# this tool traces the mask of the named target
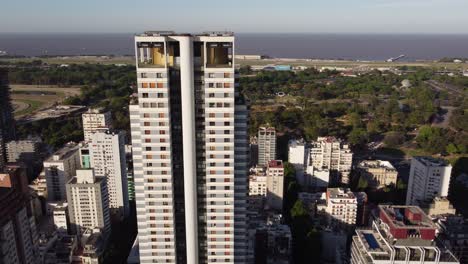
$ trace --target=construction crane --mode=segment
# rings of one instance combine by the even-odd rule
[[[387,62],[394,62],[400,59],[405,57],[405,55],[401,54],[403,55],[399,55],[398,57],[392,58],[394,57],[387,59]]]

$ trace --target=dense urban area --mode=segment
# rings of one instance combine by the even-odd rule
[[[186,204],[195,203],[195,234],[201,237],[199,258],[209,258],[218,263],[298,264],[305,263],[468,263],[468,117],[468,61],[446,58],[426,66],[385,63],[321,64],[298,60],[293,63],[252,55],[240,55],[227,59],[226,44],[207,47],[206,73],[196,69],[192,82],[197,88],[191,113],[186,113],[187,90],[170,91],[169,87],[184,87],[184,80],[174,80],[185,72],[174,60],[158,58],[161,47],[137,41],[137,62],[120,63],[80,62],[71,56],[70,61],[53,58],[1,58],[0,66],[0,263],[185,263],[178,258],[192,258],[190,247],[194,234],[185,230],[190,211]],[[187,165],[194,165],[194,202],[186,197],[192,188],[187,181]],[[185,129],[189,118],[193,119],[197,130],[188,135]],[[167,56],[183,56],[183,41],[178,52],[170,50]],[[192,146],[197,157],[187,156],[185,152]],[[159,106],[165,104],[167,112],[151,111]],[[157,69],[173,66],[166,76]],[[201,53],[194,44],[194,57]],[[175,141],[165,148],[166,139]],[[167,173],[174,173],[173,178],[164,178]],[[214,176],[200,179],[203,173]]]

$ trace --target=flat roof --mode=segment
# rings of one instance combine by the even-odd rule
[[[379,205],[380,212],[382,212],[391,223],[394,226],[398,228],[411,229],[436,229],[437,227],[432,221],[424,212],[420,207],[416,206],[408,206],[386,205]],[[414,215],[418,215],[419,220],[413,220],[409,219],[406,215],[408,211]]]
[[[448,162],[442,159],[432,157],[428,156],[415,156],[414,159],[417,160],[427,166],[447,166],[449,165]]]
[[[139,36],[190,36],[202,36],[215,37],[220,36],[218,37],[234,36],[234,33],[229,31],[210,31],[199,33],[176,33],[175,31],[165,30],[152,30],[150,31],[145,31],[144,33],[138,34],[136,35]]]

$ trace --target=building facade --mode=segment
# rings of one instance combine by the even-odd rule
[[[326,194],[326,212],[329,218],[329,225],[334,227],[337,226],[352,227],[356,225],[357,214],[358,208],[358,202],[355,194],[348,189],[336,188],[328,188]]]
[[[303,185],[302,181],[304,174],[304,169],[306,162],[306,152],[307,148],[306,143],[303,139],[299,140],[290,140],[288,144],[288,162],[294,166],[296,175],[296,179],[298,180],[301,185]]]
[[[82,114],[82,121],[84,134],[84,138],[85,142],[91,141],[91,135],[96,132],[97,129],[105,128],[110,129],[112,124],[111,113],[104,110],[100,108],[90,108],[86,113]]]
[[[358,169],[360,176],[364,178],[367,182],[369,187],[378,189],[383,188],[389,185],[393,185],[396,186],[397,182],[398,172],[391,163],[387,161],[377,160],[366,160],[358,163]]]
[[[125,141],[124,134],[121,132],[108,130],[109,129],[97,129],[90,137],[90,141],[88,145],[90,161],[90,165],[94,170],[96,176],[106,177],[109,196],[109,206],[113,215],[117,215],[122,218],[128,215],[129,211],[128,185],[127,182],[127,169],[125,149]],[[84,158],[81,158],[83,164]]]
[[[167,32],[146,32],[135,37],[136,59],[138,83],[138,98],[133,99],[130,109],[136,202],[140,259],[141,263],[243,263],[245,258],[247,173],[248,160],[247,109],[236,89],[234,61],[234,37],[232,33],[213,32],[196,35]]]
[[[406,204],[409,205],[421,205],[424,203],[430,203],[436,196],[441,197],[447,197],[449,188],[452,166],[443,160],[430,157],[414,157],[411,162],[410,172],[407,191]]]
[[[5,165],[7,160],[6,151],[6,143],[11,140],[15,140],[15,126],[13,114],[13,108],[11,103],[10,94],[10,90],[8,80],[8,70],[5,68],[0,68],[0,171]]]
[[[276,131],[274,127],[260,127],[258,133],[257,139],[258,147],[258,165],[263,166],[267,166],[268,162],[276,159]]]
[[[76,170],[80,168],[79,154],[78,149],[79,151],[78,145],[74,143],[69,143],[61,149],[57,151],[50,157],[44,162],[44,170],[47,186],[47,197],[49,201],[62,201],[66,199],[66,190],[65,185],[72,177],[76,175]]]
[[[282,160],[270,160],[268,163],[266,172],[267,176],[267,198],[266,202],[268,207],[275,210],[281,211],[283,207],[284,185],[284,166]]]
[[[349,184],[349,175],[351,171],[353,153],[351,151],[348,145],[333,137],[318,137],[317,141],[312,142],[311,144],[309,157],[307,158],[308,166],[313,166],[317,171],[329,170],[331,175],[331,181],[336,183]]]
[[[109,201],[106,181],[106,177],[95,177],[93,169],[85,169],[83,170],[77,170],[77,176],[72,178],[66,185],[66,189],[68,206],[69,221],[72,232],[79,235],[87,229],[98,229],[103,233],[108,234],[111,228],[109,206]]]
[[[0,263],[10,264],[31,263],[36,263],[38,239],[36,229],[34,217],[31,213],[28,207],[29,199],[29,194],[27,186],[27,178],[24,172],[18,167],[11,166],[4,168],[4,172],[0,173]]]

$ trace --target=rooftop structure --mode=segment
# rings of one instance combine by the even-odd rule
[[[369,186],[373,188],[382,188],[391,184],[396,185],[397,181],[398,172],[391,163],[387,161],[377,160],[366,160],[359,163],[357,167],[361,177],[362,177],[368,182]]]
[[[356,234],[353,238],[351,253],[351,264],[358,264],[377,263],[381,264],[394,263],[404,263],[410,261],[415,263],[438,264],[452,264],[460,263],[451,252],[438,244],[435,240],[435,233],[437,229],[435,225],[423,211],[417,206],[381,206],[379,208],[379,217],[373,223],[371,229],[360,229],[356,230]]]

